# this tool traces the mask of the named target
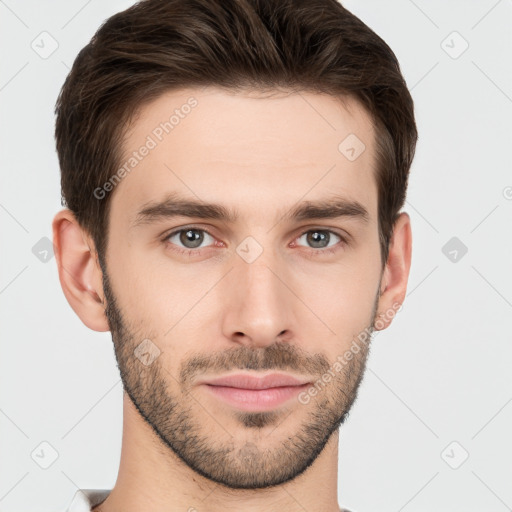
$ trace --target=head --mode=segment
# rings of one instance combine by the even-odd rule
[[[377,328],[386,329],[404,298],[410,263],[411,242],[408,215],[402,212],[417,137],[412,102],[395,56],[383,40],[335,0],[282,1],[254,0],[144,0],[107,20],[76,59],[57,100],[56,142],[59,157],[64,210],[54,218],[54,239],[61,283],[72,308],[91,329],[111,331],[125,393],[164,446],[196,472],[231,488],[258,488],[280,484],[301,474],[311,465],[348,415],[362,378],[378,314],[384,317]],[[288,372],[307,380],[316,387],[279,407],[263,410],[242,410],[212,395],[202,381],[236,371],[253,373]]]

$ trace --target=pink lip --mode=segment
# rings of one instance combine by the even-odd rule
[[[272,374],[261,377],[256,377],[245,374],[236,374],[201,382],[204,388],[227,403],[243,410],[252,411],[264,411],[272,409],[286,402],[303,390],[310,386],[310,382],[302,380],[286,374]]]

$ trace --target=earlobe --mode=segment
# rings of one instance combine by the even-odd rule
[[[60,283],[66,298],[72,308],[86,326],[95,331],[109,331],[109,326],[104,310],[104,297],[102,283],[102,273],[97,261],[93,243],[80,227],[73,214],[68,208],[56,213],[52,223],[53,239]]]
[[[390,243],[389,253],[381,282],[381,292],[378,309],[379,313],[374,325],[376,330],[383,330],[389,326],[397,312],[401,307],[405,299],[406,292],[411,263],[412,247],[412,236],[410,222],[410,216],[403,211],[399,216],[395,223],[392,237]]]

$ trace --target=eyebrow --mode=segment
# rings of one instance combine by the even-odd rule
[[[220,204],[204,202],[180,196],[176,193],[170,193],[161,201],[145,203],[135,216],[131,227],[147,224],[176,217],[185,217],[215,220],[233,224],[240,217],[237,209],[229,209]],[[305,201],[295,206],[285,213],[281,220],[290,221],[300,221],[318,219],[332,219],[345,217],[357,219],[367,224],[370,218],[367,208],[357,201],[338,196],[312,201]]]

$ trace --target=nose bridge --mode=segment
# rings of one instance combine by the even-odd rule
[[[262,346],[274,343],[278,335],[290,328],[291,311],[290,292],[284,284],[285,276],[278,276],[282,271],[278,252],[267,247],[256,256],[256,248],[253,241],[249,240],[237,247],[237,252],[242,251],[240,257],[236,257],[235,267],[230,275],[228,298],[226,305],[224,332],[230,339],[234,336],[245,343],[255,346]]]

